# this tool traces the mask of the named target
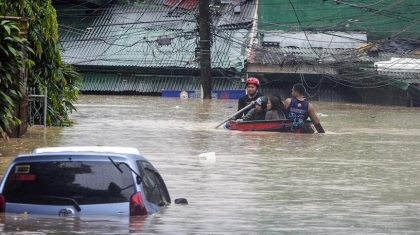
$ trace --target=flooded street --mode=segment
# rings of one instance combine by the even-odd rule
[[[183,197],[188,199],[190,205],[171,205],[162,211],[146,218],[108,217],[78,217],[68,218],[7,214],[0,217],[0,229],[2,233],[15,234],[35,233],[40,234],[71,232],[79,234],[124,234],[130,232],[136,233],[175,234],[414,234],[420,233],[420,180],[418,174],[420,167],[420,121],[418,108],[390,107],[341,103],[313,103],[323,126],[327,133],[310,135],[300,134],[232,131],[214,127],[236,111],[238,100],[205,100],[134,96],[80,96],[76,112],[70,115],[75,125],[64,128],[54,127],[45,129],[33,126],[21,139],[0,140],[0,175],[17,154],[32,152],[36,147],[54,146],[99,145],[136,147],[158,169],[166,183],[172,199]],[[216,162],[199,159],[198,154],[215,151]]]

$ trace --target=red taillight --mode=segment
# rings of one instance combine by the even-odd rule
[[[0,212],[5,212],[5,199],[3,195],[0,195]]]
[[[130,216],[138,216],[147,215],[147,211],[142,199],[141,193],[136,193],[131,197],[130,202]]]

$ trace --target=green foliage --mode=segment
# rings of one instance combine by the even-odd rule
[[[26,40],[21,38],[22,34],[21,32],[15,23],[7,20],[2,20],[0,23],[0,105],[0,134],[3,138],[7,138],[6,131],[9,131],[12,126],[20,124],[20,120],[15,117],[14,112],[15,104],[20,103],[22,94],[21,90],[23,85],[18,72],[25,67],[26,61],[26,57],[24,51],[28,52],[32,52]]]
[[[76,70],[72,65],[62,62],[62,65],[60,69],[58,74],[59,80],[67,82],[66,85],[59,88],[62,92],[60,95],[62,97],[61,102],[59,100],[60,109],[56,109],[53,107],[57,107],[57,104],[49,107],[48,111],[50,115],[48,117],[48,122],[56,125],[65,126],[72,125],[67,118],[69,113],[76,109],[72,104],[77,101],[77,96],[79,93],[79,86],[81,85],[82,77]]]
[[[5,15],[23,17],[29,18],[28,25],[28,40],[34,52],[30,57],[34,64],[29,73],[28,86],[36,86],[41,95],[44,91],[45,86],[48,91],[48,125],[63,126],[70,124],[68,113],[76,109],[72,104],[77,101],[78,87],[81,83],[82,77],[77,73],[73,67],[62,62],[60,54],[60,44],[58,34],[58,26],[56,12],[51,4],[51,0],[2,0],[0,3],[0,15]]]

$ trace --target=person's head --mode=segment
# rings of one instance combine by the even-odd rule
[[[255,102],[255,107],[257,112],[261,112],[265,110],[266,108],[267,110],[267,98],[264,96],[262,96],[258,98]]]
[[[246,82],[246,86],[247,94],[252,97],[255,96],[260,85],[259,81],[258,79],[254,77],[249,77]]]
[[[267,110],[279,110],[280,108],[280,102],[281,102],[278,97],[273,95],[274,96],[272,96],[268,99],[267,106]]]
[[[281,95],[280,93],[276,93],[272,95],[272,96],[277,98],[278,99],[278,103],[279,107],[278,108],[279,110],[283,110],[284,109],[284,105],[281,99]]]
[[[274,93],[276,94],[271,95],[275,97],[281,102],[281,94],[279,93]]]
[[[306,92],[306,90],[302,83],[297,83],[293,86],[292,91],[292,96],[295,97],[302,95]]]

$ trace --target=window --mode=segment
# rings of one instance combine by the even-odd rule
[[[169,194],[165,185],[165,184],[159,174],[151,164],[147,162],[138,161],[137,164],[142,175],[143,179],[143,188],[145,192],[146,198],[151,203],[161,206],[163,206],[170,203],[170,199]]]
[[[158,184],[159,187],[161,191],[165,204],[170,204],[171,202],[170,196],[168,191],[166,185],[163,180],[159,173],[156,170],[154,173],[156,177]]]
[[[142,162],[143,168],[144,169],[143,174],[144,172],[143,179],[143,186],[147,200],[152,203],[160,206],[163,204],[162,201],[160,191],[153,173],[154,169],[152,165],[146,162]]]
[[[95,161],[89,162],[33,162],[15,165],[11,170],[6,182],[3,195],[5,196],[6,202],[57,205],[69,205],[69,200],[73,200],[80,205],[128,202],[135,191],[133,178],[131,173],[128,169],[122,173],[110,162],[99,162]]]

